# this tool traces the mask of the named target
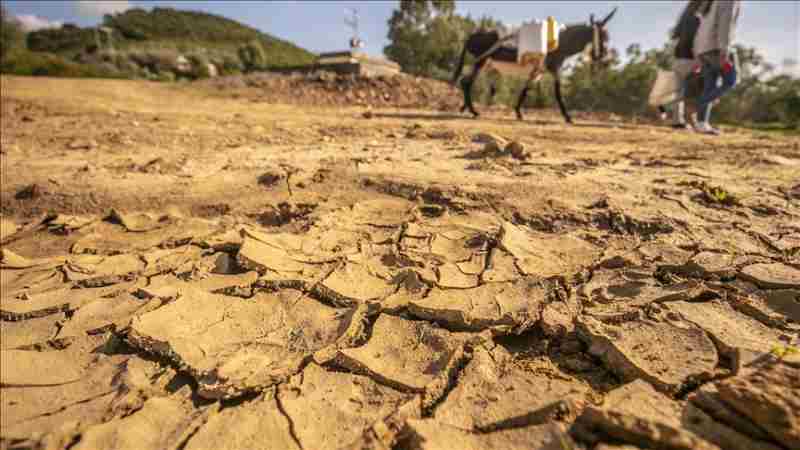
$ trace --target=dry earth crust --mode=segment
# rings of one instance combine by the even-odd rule
[[[0,449],[196,449],[219,448],[312,449],[723,449],[790,450],[800,448],[800,190],[796,169],[800,157],[799,138],[725,128],[721,137],[691,136],[648,124],[624,123],[613,117],[577,115],[578,125],[567,127],[551,111],[531,111],[523,123],[504,110],[490,110],[478,121],[456,115],[458,93],[434,82],[345,80],[268,76],[181,85],[120,81],[3,77],[0,213]],[[290,91],[328,106],[312,107],[288,99]]]

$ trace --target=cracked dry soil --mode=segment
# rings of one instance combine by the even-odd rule
[[[498,111],[477,122],[440,112],[386,109],[366,119],[358,109],[317,109],[246,102],[203,91],[203,87],[133,82],[2,77],[2,216],[0,220],[0,449],[307,449],[800,449],[800,192],[798,139],[730,129],[719,139],[679,134],[654,126],[601,122],[584,115],[579,126],[566,127],[551,113],[532,111],[523,124]],[[701,186],[720,186],[737,200],[718,204]],[[501,151],[506,140],[516,142],[513,155]]]

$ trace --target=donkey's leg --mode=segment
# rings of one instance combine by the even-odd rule
[[[495,98],[497,94],[497,84],[499,80],[501,75],[499,71],[495,68],[491,66],[491,70],[489,72],[490,78],[489,95],[490,93],[489,104],[494,105]]]
[[[462,77],[459,84],[461,88],[463,97],[463,103],[459,113],[464,113],[468,107],[467,99],[468,95],[469,84],[467,82],[468,76],[466,77]]]
[[[466,96],[467,96],[466,90],[467,88],[465,83],[463,79],[460,83],[463,95],[463,103],[461,109],[460,108],[460,113],[464,113],[468,107],[467,104]]]
[[[518,120],[523,120],[522,112],[522,108],[527,96],[528,91],[530,87],[530,83],[526,81],[526,83],[521,91],[516,104],[515,110]]]
[[[530,74],[521,92],[516,105],[515,110],[518,120],[523,120],[522,109],[532,82],[535,82],[538,87],[542,77],[542,72],[538,69],[534,69]]]
[[[489,60],[486,58],[475,63],[473,70],[469,76],[462,81],[464,89],[466,106],[475,118],[479,117],[480,114],[474,109],[472,98],[472,88],[475,81],[480,73],[481,70]]]
[[[561,85],[559,77],[555,77],[555,84],[554,82],[555,89],[555,93],[556,99],[560,108],[562,115],[566,121],[566,122],[571,124],[573,123],[572,119],[567,111],[566,107],[563,100],[561,92]]]

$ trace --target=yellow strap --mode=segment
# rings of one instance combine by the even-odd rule
[[[548,52],[554,52],[558,47],[558,41],[556,33],[557,33],[556,27],[557,27],[555,19],[551,15],[547,19],[547,44]]]

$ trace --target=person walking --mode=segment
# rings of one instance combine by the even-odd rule
[[[700,26],[695,37],[694,52],[698,57],[702,65],[701,73],[704,81],[703,92],[697,100],[698,112],[698,122],[696,129],[699,133],[718,135],[719,131],[711,126],[709,122],[713,103],[737,84],[738,61],[737,56],[731,49],[741,11],[741,0],[707,0],[700,8],[702,18]],[[717,85],[721,77],[723,84]]]
[[[701,20],[699,12],[700,8],[706,4],[708,0],[690,0],[670,34],[670,38],[677,41],[675,46],[672,70],[677,78],[679,86],[678,92],[680,100],[673,105],[673,121],[672,128],[684,130],[689,128],[685,116],[685,103],[683,99],[686,94],[686,80],[696,67],[700,65],[693,50],[695,38],[700,26]],[[663,106],[659,108],[664,116],[666,112]]]

